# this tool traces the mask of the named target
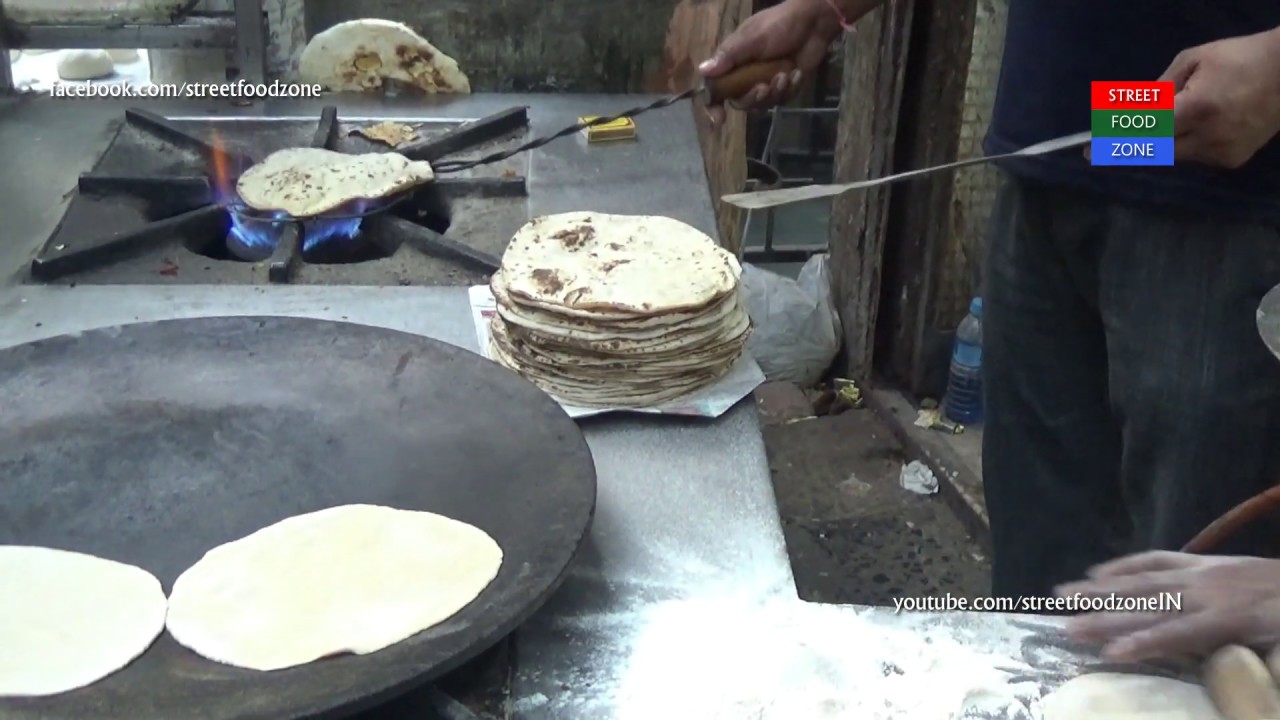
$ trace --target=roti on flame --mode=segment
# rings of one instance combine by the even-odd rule
[[[294,218],[305,218],[321,214],[360,199],[375,200],[402,192],[432,180],[434,175],[428,162],[414,161],[393,152],[371,153],[353,155],[318,148],[290,148],[275,152],[240,176],[236,185],[237,194],[246,205],[257,210],[283,212]]]

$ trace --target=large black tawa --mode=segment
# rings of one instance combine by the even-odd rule
[[[33,544],[80,551],[140,566],[158,576],[168,591],[179,574],[211,548],[292,515],[348,503],[370,503],[437,512],[481,527],[494,537],[506,554],[499,575],[478,599],[450,620],[383,651],[364,656],[344,656],[269,674],[211,663],[180,646],[167,634],[128,668],[88,688],[49,698],[0,700],[0,719],[246,720],[345,716],[376,704],[458,666],[510,632],[552,594],[583,541],[595,507],[594,464],[580,430],[553,401],[522,379],[465,350],[418,336],[352,324],[290,318],[209,318],[148,323],[98,330],[0,350],[0,544]]]

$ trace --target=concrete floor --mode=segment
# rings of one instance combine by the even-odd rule
[[[985,509],[974,505],[980,497],[980,428],[953,436],[911,427],[915,410],[891,392],[897,402],[888,414],[865,410],[765,427],[765,440],[792,564],[801,597],[816,602],[891,605],[894,597],[951,594],[975,597],[989,593],[989,561],[973,533],[984,533]],[[773,246],[779,248],[823,244],[828,236],[830,201],[817,201],[779,207],[774,211]],[[931,496],[916,495],[898,487],[898,474],[908,454],[928,461],[966,489],[963,493],[945,491]],[[756,211],[747,223],[743,246],[749,251],[764,247],[765,213]],[[801,264],[762,264],[765,268],[794,278]],[[893,430],[883,418],[893,419]],[[945,455],[943,465],[934,461]]]
[[[867,409],[766,427],[764,435],[789,552],[801,597],[814,602],[892,605],[894,598],[948,594],[976,598],[989,594],[989,561],[980,543],[943,494],[917,495],[898,486],[898,476],[908,456],[892,431],[874,411]]]

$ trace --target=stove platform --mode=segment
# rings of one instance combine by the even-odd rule
[[[276,150],[293,147],[318,147],[351,154],[393,150],[355,133],[373,120],[338,118],[337,107],[325,107],[317,119],[242,117],[166,117],[137,107],[126,110],[108,146],[91,171],[80,176],[63,218],[32,261],[27,282],[54,284],[179,284],[468,285],[481,282],[494,270],[510,236],[528,219],[527,158],[522,156],[461,173],[443,176],[382,207],[359,207],[301,223],[250,215],[234,196],[234,180],[241,172]],[[428,121],[412,123],[418,139],[393,151],[417,160],[464,159],[502,150],[524,140],[528,132],[527,108],[513,107],[470,122]]]

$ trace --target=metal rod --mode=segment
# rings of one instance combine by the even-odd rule
[[[249,82],[260,83],[264,81],[266,76],[266,23],[262,0],[234,0],[234,10],[236,37],[235,46],[235,56],[239,77]]]
[[[199,153],[207,163],[212,163],[219,152],[226,158],[237,172],[241,172],[253,164],[252,159],[237,153],[221,151],[202,139],[183,130],[164,117],[139,108],[130,108],[125,111],[126,122],[131,125],[173,144]]]
[[[117,193],[140,196],[148,196],[164,193],[180,192],[197,194],[202,192],[211,197],[211,191],[208,178],[201,176],[184,176],[168,177],[146,176],[131,176],[85,173],[80,176],[78,182],[79,193],[91,195],[103,195]]]
[[[285,228],[268,262],[268,279],[270,283],[282,284],[291,282],[294,275],[302,260],[302,235],[300,223],[289,223]]]
[[[774,235],[776,228],[776,219],[773,207],[765,209],[766,220],[764,244],[764,252],[773,252]]]
[[[423,695],[439,720],[482,720],[481,717],[459,702],[443,692],[437,687],[433,685],[423,689]]]
[[[114,234],[72,249],[58,250],[57,246],[51,247],[53,239],[57,237],[57,230],[31,264],[32,275],[38,279],[47,281],[85,270],[103,266],[144,249],[156,247],[173,242],[175,236],[191,235],[225,225],[227,221],[225,211],[218,206],[206,206],[163,220],[150,223],[137,230]]]
[[[371,243],[386,257],[391,257],[396,253],[406,237],[394,227],[385,227],[381,224],[384,219],[397,217],[389,212],[377,213],[362,220],[359,237],[365,242]]]
[[[5,15],[4,0],[0,0],[0,94],[8,94],[13,92],[15,88],[9,53],[11,46],[7,37],[7,27],[8,23]]]
[[[454,261],[484,273],[495,273],[500,267],[500,259],[492,255],[446,237],[413,222],[394,216],[385,216],[380,223],[389,230],[402,234],[404,241],[423,254],[446,260]]]
[[[745,261],[755,264],[774,263],[804,263],[814,255],[827,252],[827,248],[814,246],[807,248],[794,248],[778,249],[770,251],[758,250],[744,250],[743,256]]]
[[[100,48],[180,49],[201,48],[219,49],[237,47],[237,22],[229,17],[213,18],[188,18],[172,24],[83,25],[75,24],[38,25],[9,22],[6,31],[6,42],[9,48],[95,49]]]
[[[327,149],[332,150],[337,137],[337,106],[325,106],[322,110],[320,119],[311,144],[311,148]]]
[[[482,143],[498,139],[529,126],[528,107],[516,107],[470,122],[462,124],[437,137],[427,139],[406,145],[398,149],[399,154],[415,160],[424,160],[431,162]]]
[[[443,194],[451,198],[471,197],[478,198],[506,198],[528,196],[526,177],[521,176],[513,177],[485,178],[438,178],[433,181],[434,186]]]

